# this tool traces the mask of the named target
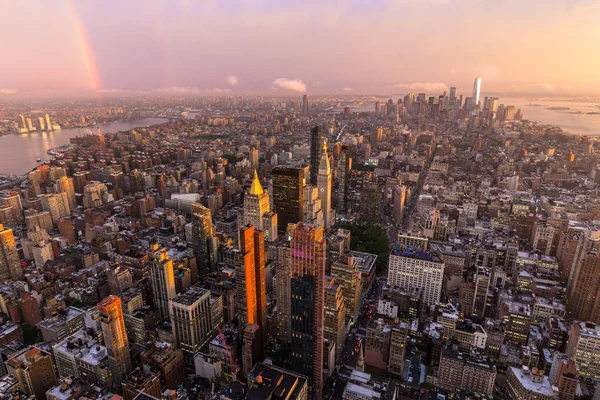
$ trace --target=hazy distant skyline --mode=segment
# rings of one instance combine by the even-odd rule
[[[227,94],[383,94],[414,92],[440,93],[456,85],[459,93],[470,95],[474,76],[482,76],[482,94],[499,92],[580,95],[600,95],[600,28],[600,1],[532,0],[344,0],[337,1],[213,0],[131,0],[125,1],[107,0],[0,0],[0,10],[4,23],[0,25],[2,64],[0,71],[0,96],[17,96],[21,94],[98,94],[140,93],[212,95]]]

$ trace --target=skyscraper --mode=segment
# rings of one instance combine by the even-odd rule
[[[339,184],[337,194],[338,195],[337,202],[337,211],[341,212],[345,212],[347,209],[347,203],[348,181],[349,174],[352,167],[352,159],[349,155],[349,147],[345,145],[342,147],[338,164],[338,171],[337,175]]]
[[[302,104],[302,114],[307,115],[308,115],[309,109],[309,99],[307,94],[305,94],[303,95]]]
[[[346,304],[345,308],[348,316],[355,319],[358,315],[360,304],[360,296],[362,284],[362,280],[361,273],[359,269],[357,261],[351,256],[343,255],[332,264],[331,269],[331,275],[342,287],[344,298]]]
[[[277,308],[277,337],[279,341],[286,342],[291,341],[291,280],[290,251],[290,243],[286,234],[284,238],[279,240],[274,247],[274,255],[273,259],[275,263],[276,273],[277,278],[275,291]]]
[[[46,130],[48,131],[52,131],[53,129],[53,127],[51,123],[50,116],[47,114],[45,114]]]
[[[598,324],[600,323],[600,252],[586,252],[581,258],[578,263],[573,267],[576,269],[573,273],[573,279],[570,285],[568,294],[570,317],[576,320],[589,321]]]
[[[449,105],[452,107],[454,107],[456,103],[457,98],[456,97],[456,87],[452,87],[450,88],[449,101]]]
[[[75,209],[77,206],[74,185],[73,178],[64,176],[57,180],[55,184],[55,188],[56,192],[62,193],[62,192],[66,193],[69,206],[71,210]]]
[[[198,278],[201,279],[216,269],[216,263],[217,239],[212,222],[212,215],[209,209],[195,202],[192,206],[192,248],[197,261],[198,274]]]
[[[249,224],[240,229],[240,251],[236,255],[236,289],[238,316],[241,328],[244,332],[244,370],[245,374],[262,358],[264,345],[266,344],[266,285],[264,239],[263,232]]]
[[[176,296],[174,269],[173,263],[169,256],[165,248],[159,250],[157,245],[149,255],[150,261],[149,268],[151,285],[154,293],[154,301],[163,319],[169,319],[169,301]]]
[[[475,106],[479,105],[480,97],[480,92],[482,79],[480,77],[476,77],[474,81],[472,97]]]
[[[305,184],[305,168],[301,167],[293,167],[277,167],[273,169],[273,205],[278,215],[278,230],[280,234],[284,233],[287,228],[288,224],[295,224],[301,221],[303,213],[303,191]]]
[[[330,228],[333,224],[333,211],[331,207],[332,181],[332,175],[326,145],[323,145],[320,158],[317,179],[317,187],[319,191],[319,197],[321,200],[321,207],[323,211],[323,216],[325,229]]]
[[[312,128],[310,138],[310,178],[309,183],[315,185],[317,184],[317,178],[318,174],[322,148],[322,128],[320,125]]]
[[[129,344],[125,327],[123,314],[120,297],[110,295],[96,305],[99,312],[104,340],[108,353],[109,367],[111,371],[113,379],[113,387],[120,388],[121,383],[125,380],[127,375],[132,369],[129,353]]]
[[[390,287],[402,288],[406,290],[411,290],[414,288],[423,288],[422,299],[423,303],[427,305],[436,304],[440,299],[445,265],[435,253],[409,250],[393,250],[390,255],[389,260],[388,277],[387,282]]]
[[[324,294],[326,251],[326,244],[322,227],[300,223],[290,228],[291,238],[290,248],[291,256],[290,260],[292,276],[291,281],[291,327],[292,345],[291,364],[296,372],[301,373],[309,377],[309,389],[313,399],[321,399],[323,384],[323,351],[324,329]]]
[[[12,229],[5,229],[0,223],[0,281],[7,281],[8,279],[17,280],[22,277],[23,273],[17,248]]]
[[[19,193],[13,191],[8,194],[1,199],[1,204],[6,205],[12,207],[12,211],[14,219],[18,225],[24,221],[23,211],[23,207]]]
[[[214,327],[212,323],[210,300],[210,291],[196,284],[188,289],[187,291],[178,295],[169,302],[169,306],[171,315],[171,324],[175,341],[177,346],[182,349],[184,357],[184,362],[188,371],[194,371],[194,357],[196,353],[206,345],[211,338]]]
[[[255,169],[253,180],[249,191],[244,198],[244,225],[251,224],[257,229],[264,230],[265,241],[274,241],[277,237],[277,214],[271,211],[269,195],[268,192],[264,191],[257,173]]]

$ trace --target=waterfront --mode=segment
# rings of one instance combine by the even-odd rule
[[[71,128],[58,131],[48,132],[38,132],[23,134],[11,134],[0,136],[0,173],[20,175],[29,171],[38,164],[37,159],[48,160],[51,156],[46,153],[49,149],[70,143],[70,139],[82,134],[82,130],[78,128]],[[137,127],[150,126],[169,121],[163,118],[147,118],[139,120],[99,125],[101,133],[111,133],[129,130]],[[96,126],[93,131],[96,132]],[[86,131],[91,131],[86,128]]]

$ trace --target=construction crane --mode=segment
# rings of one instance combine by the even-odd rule
[[[229,358],[231,366],[231,370],[232,376],[234,381],[237,381],[237,375],[238,371],[237,360],[234,360],[231,351],[230,347],[228,345],[224,335],[221,330],[219,326],[217,326],[218,332],[221,340]]]

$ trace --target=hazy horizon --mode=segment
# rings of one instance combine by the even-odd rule
[[[597,1],[537,0],[525,3],[512,0],[492,2],[484,0],[357,0],[324,2],[292,0],[284,2],[270,0],[190,1],[136,0],[127,2],[58,0],[50,3],[39,0],[21,0],[17,2],[0,2],[0,10],[8,23],[0,26],[1,37],[16,39],[0,41],[0,51],[5,55],[0,80],[0,97],[5,98],[78,96],[95,97],[130,95],[191,96],[253,95],[289,96],[305,93],[316,95],[370,94],[384,96],[409,92],[441,93],[455,85],[461,94],[470,94],[474,76],[482,76],[482,94],[508,94],[512,96],[600,96],[600,56],[596,47],[600,40],[600,5]]]

